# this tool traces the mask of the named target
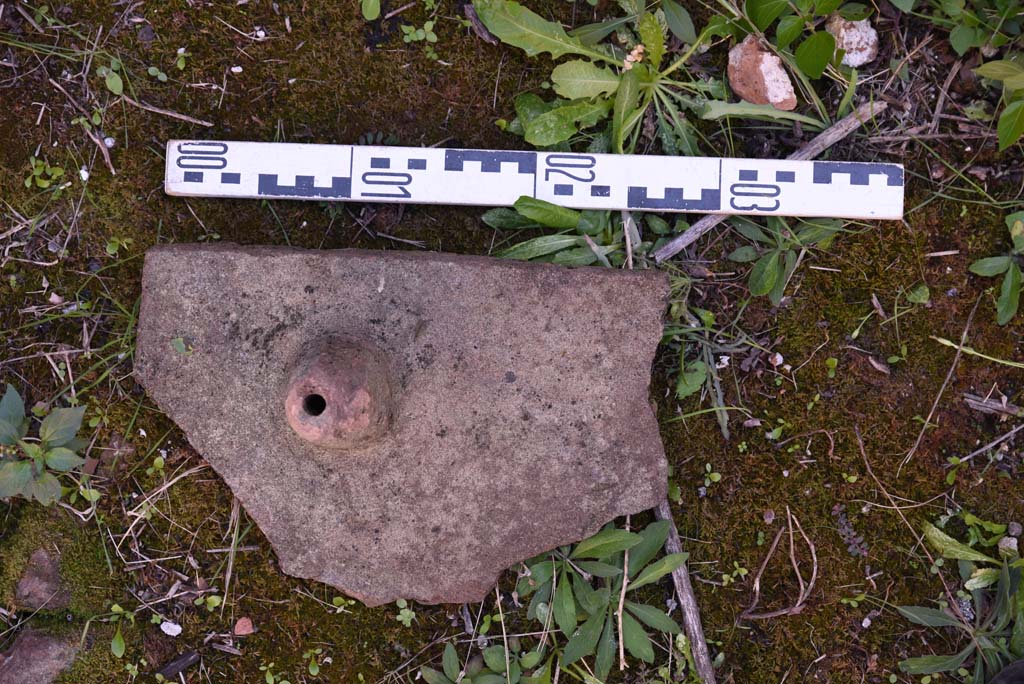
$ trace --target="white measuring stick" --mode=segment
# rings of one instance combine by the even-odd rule
[[[904,192],[903,167],[899,164],[543,152],[219,141],[171,141],[167,142],[165,190],[169,195],[263,199],[267,198],[342,201],[495,206],[510,206],[523,195],[578,209],[593,209],[880,219],[902,219]]]

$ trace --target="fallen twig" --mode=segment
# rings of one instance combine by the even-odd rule
[[[816,582],[818,571],[816,548],[804,531],[797,517],[793,515],[787,505],[787,527],[779,530],[766,556],[759,569],[754,582],[754,597],[749,607],[742,612],[739,619],[755,620],[768,619],[790,615],[800,614],[803,610]],[[769,561],[774,554],[782,535],[788,530],[790,560],[799,585],[798,598],[792,606],[759,613],[752,612],[759,602],[760,594],[760,579]],[[805,583],[796,556],[794,538],[794,526],[809,550],[812,560],[812,568],[810,577]]]
[[[107,146],[90,128],[83,126],[83,130],[99,149],[107,167],[113,177],[116,173]],[[49,83],[63,93],[72,105],[87,119],[92,115],[81,105],[54,79],[50,78]]]
[[[888,109],[888,104],[882,100],[863,104],[846,117],[827,129],[810,141],[804,146],[787,157],[790,160],[808,160],[818,156],[824,151],[849,135],[866,121]],[[664,245],[653,253],[654,260],[659,263],[674,256],[694,242],[717,225],[730,216],[723,214],[710,214],[702,218],[680,235]]]
[[[689,641],[697,673],[704,684],[716,684],[716,677],[703,631],[699,610],[690,580],[686,563],[671,572],[683,617],[683,628]],[[655,518],[670,522],[669,535],[664,547],[668,553],[682,553],[682,548],[680,538],[671,513],[669,503],[666,499],[654,509]]]
[[[121,95],[122,100],[131,105],[149,112],[159,114],[209,128],[215,125],[211,122],[191,117],[171,110],[165,109],[143,102],[137,101],[126,95]]]
[[[992,414],[999,415],[1001,421],[1011,417],[1024,417],[1024,408],[1009,402],[1006,396],[1002,396],[1000,401],[970,393],[965,393],[963,396],[964,400],[968,407],[987,414]],[[4,237],[0,234],[0,238]]]
[[[901,463],[897,471],[898,477],[903,467],[907,465],[920,446],[944,392],[959,362],[975,314],[981,301],[980,295],[972,309],[961,335],[960,345],[956,347],[957,352],[941,387],[925,420],[914,444]]]

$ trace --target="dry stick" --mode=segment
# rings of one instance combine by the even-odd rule
[[[131,105],[149,112],[159,114],[209,128],[215,125],[211,122],[194,118],[183,114],[151,105],[147,103],[134,100],[126,95],[122,95],[122,100]]]
[[[929,550],[926,542],[904,515],[903,510],[896,502],[894,498],[884,486],[874,472],[867,455],[862,436],[859,430],[859,426],[855,425],[854,429],[860,453],[865,464],[866,469],[869,475],[897,513],[903,522],[910,530],[916,542],[931,564],[935,566],[935,559]],[[966,625],[972,624],[966,618],[960,608],[957,599],[940,571],[937,575],[943,585],[949,607],[953,612],[955,617]]]
[[[697,673],[704,684],[716,684],[715,674],[702,627],[699,610],[685,563],[671,573],[678,597],[683,618],[683,627],[689,642]],[[682,553],[682,548],[680,538],[673,519],[669,504],[666,499],[653,510],[657,519],[669,522],[669,535],[665,543],[667,553]]]
[[[956,354],[943,383],[923,424],[915,443],[903,460],[897,470],[897,478],[900,474],[903,467],[907,465],[920,446],[923,440],[932,418],[958,364],[974,317],[983,296],[982,294],[977,300],[969,316],[962,333],[960,343],[957,349]]]
[[[849,135],[861,125],[873,117],[885,111],[888,107],[888,103],[880,101],[866,103],[844,118],[824,131],[801,148],[786,158],[790,160],[808,160],[818,156],[827,149]],[[657,250],[653,254],[655,261],[659,263],[672,257],[693,243],[714,227],[730,216],[725,214],[711,214],[703,217],[684,232]]]
[[[501,602],[500,588],[497,586],[495,587],[496,601],[499,613],[499,619],[501,623],[506,670],[505,668],[505,681],[510,682],[510,658],[508,644],[508,639],[503,614],[503,610]]]
[[[621,672],[627,668],[624,652],[623,614],[626,590],[629,582],[629,549],[624,549],[623,568],[623,579],[619,599],[617,614],[617,621],[619,640],[618,648],[619,652],[619,668]],[[629,529],[630,516],[626,516],[626,529]]]
[[[960,459],[961,464],[962,463],[972,459],[978,455],[985,452],[1010,438],[1018,432],[1024,429],[1024,422],[1006,433],[966,456]]]
[[[112,176],[116,174],[109,152],[104,142],[89,128],[83,127],[83,129],[91,140],[94,142],[99,149]],[[65,95],[71,104],[87,119],[92,115],[83,107],[54,79],[50,78],[49,83]]]

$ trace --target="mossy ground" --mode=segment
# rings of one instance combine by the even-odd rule
[[[328,658],[319,681],[375,681],[441,654],[435,640],[458,633],[454,607],[415,607],[417,619],[408,629],[395,620],[396,608],[331,607],[334,590],[283,576],[267,542],[242,514],[240,543],[226,605],[211,612],[184,599],[143,606],[138,592],[166,593],[178,582],[224,589],[233,496],[210,469],[199,471],[154,498],[155,508],[124,538],[146,493],[202,462],[170,422],[154,409],[131,379],[132,334],[143,252],[153,244],[212,239],[321,248],[409,248],[360,229],[357,206],[172,198],[162,194],[163,144],[167,139],[197,137],[349,143],[376,131],[405,144],[505,148],[522,144],[491,124],[511,113],[514,94],[541,85],[551,66],[504,47],[486,45],[441,11],[437,63],[398,37],[397,20],[371,30],[348,3],[152,4],[126,12],[124,5],[82,0],[63,13],[60,46],[80,51],[70,61],[17,49],[18,77],[4,81],[0,125],[0,182],[6,203],[0,234],[15,224],[13,214],[51,219],[7,237],[13,246],[0,272],[0,382],[15,383],[32,402],[53,400],[73,386],[99,417],[93,456],[106,456],[99,472],[105,492],[98,519],[82,527],[68,514],[18,502],[0,505],[0,595],[6,604],[26,555],[41,540],[60,544],[74,596],[70,627],[63,614],[34,617],[43,627],[82,630],[90,616],[86,650],[62,681],[83,684],[127,680],[124,665],[146,659],[151,669],[192,648],[203,653],[203,670],[190,669],[187,681],[262,682],[259,665],[271,663],[292,681],[311,681],[300,654],[318,646]],[[961,358],[915,457],[900,471],[949,369],[955,352],[932,341],[932,335],[958,340],[977,298],[983,298],[970,328],[970,344],[995,356],[1020,360],[1022,325],[995,326],[990,282],[967,275],[969,261],[1006,249],[1002,211],[942,200],[908,215],[907,222],[863,228],[806,261],[778,311],[758,300],[741,319],[751,332],[767,331],[793,373],[761,369],[727,378],[727,403],[745,407],[762,425],[743,429],[734,415],[730,442],[708,415],[672,422],[678,412],[699,408],[695,399],[676,407],[663,361],[655,383],[666,448],[683,496],[675,514],[690,553],[707,636],[725,656],[721,680],[754,684],[785,681],[887,681],[900,658],[946,648],[932,633],[910,629],[890,606],[934,599],[940,590],[912,536],[867,473],[854,433],[859,428],[875,473],[893,494],[928,505],[906,511],[915,523],[955,503],[991,520],[1024,520],[1019,440],[996,464],[981,456],[947,487],[945,458],[966,453],[1009,428],[964,406],[962,393],[998,390],[1020,404],[1024,373],[969,357]],[[819,577],[802,613],[765,621],[736,622],[752,595],[751,580],[788,508],[796,515],[818,551]],[[370,228],[438,250],[485,255],[513,238],[484,226],[476,208],[379,207]],[[215,123],[210,130],[117,103],[92,73],[87,94],[77,74],[89,58],[93,69],[111,54],[121,59],[134,98]],[[77,113],[47,79],[58,79],[82,104],[103,108],[102,133],[114,138],[112,178],[81,128],[70,121]],[[784,543],[762,579],[761,609],[789,606],[797,592]],[[923,281],[932,298],[888,325],[873,317],[851,338],[876,296],[891,315],[897,294]],[[39,156],[65,169],[71,184],[62,197],[21,184],[38,145]],[[115,630],[103,618],[112,602],[139,610],[135,626],[124,626],[127,655],[115,659],[107,648]],[[740,290],[725,279],[702,290],[721,321],[736,314]],[[869,549],[867,558],[850,555],[831,511],[841,503]],[[48,43],[8,8],[1,19],[26,42]],[[154,612],[183,625],[182,635],[172,640],[148,620]],[[908,191],[908,208],[929,198],[933,189],[916,174]],[[883,374],[868,362],[898,353],[905,343],[908,357]],[[252,618],[256,634],[231,641],[230,628],[240,616]],[[751,573],[728,588],[714,584],[735,562]],[[709,241],[705,257],[719,260],[734,246],[729,239]],[[926,153],[912,146],[906,163],[927,178]],[[723,477],[697,496],[707,462]],[[764,434],[784,421],[783,439],[807,434],[780,447]],[[51,292],[80,305],[77,314],[46,302]],[[571,5],[553,1],[538,9],[571,19]],[[164,471],[147,473],[158,448],[167,452]],[[403,13],[400,20],[419,24],[426,16],[419,6]],[[132,241],[112,257],[105,248],[113,238]],[[869,597],[855,609],[839,601],[863,592]],[[524,617],[511,613],[509,630],[529,629]],[[1017,190],[1008,184],[988,191],[1006,200]],[[151,65],[169,74],[165,84],[145,74]],[[189,51],[184,71],[173,65],[179,47]],[[644,682],[644,669],[634,666],[622,679]],[[87,185],[77,178],[83,164],[92,170]],[[797,550],[806,578],[810,555]],[[669,597],[664,588],[651,590],[652,601]],[[241,656],[211,646],[232,643]],[[839,359],[834,378],[824,363]],[[260,27],[267,39],[246,38]]]

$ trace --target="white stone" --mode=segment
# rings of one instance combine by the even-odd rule
[[[868,19],[853,21],[847,20],[838,15],[833,15],[829,20],[825,28],[836,40],[837,48],[845,51],[841,64],[852,67],[858,67],[873,61],[878,55],[878,34]]]

